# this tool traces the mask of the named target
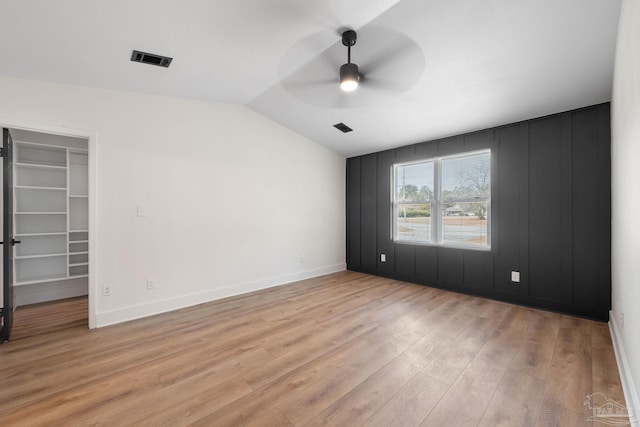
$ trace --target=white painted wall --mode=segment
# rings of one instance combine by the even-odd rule
[[[640,222],[640,162],[640,0],[624,0],[620,17],[614,78],[612,105],[612,296],[613,308],[611,323],[619,364],[623,369],[623,379],[628,406],[634,406],[636,417],[634,426],[638,423],[637,413],[640,409],[637,389],[640,385]]]
[[[242,106],[5,78],[0,78],[0,117],[13,121],[27,121],[37,126],[88,130],[97,140],[97,237],[96,286],[98,327],[222,297],[345,269],[345,158]],[[113,296],[103,298],[100,291],[103,284],[112,284]],[[147,291],[146,278],[156,279],[157,289]],[[144,218],[136,216],[136,205],[142,205],[148,213]]]

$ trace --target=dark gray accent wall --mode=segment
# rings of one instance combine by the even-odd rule
[[[610,244],[611,232],[610,197],[610,104],[594,106],[458,136],[347,159],[347,265],[348,269],[511,302],[601,320],[608,320],[611,286]],[[492,251],[481,251],[395,243],[392,239],[391,220],[391,168],[392,164],[487,148],[492,148]],[[511,271],[520,271],[521,283],[511,283]],[[380,262],[380,254],[386,254],[386,262]]]

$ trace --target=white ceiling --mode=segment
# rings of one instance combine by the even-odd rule
[[[0,0],[0,75],[5,76],[242,104],[343,155],[350,156],[485,128],[603,102],[610,101],[614,53],[621,0],[177,0]],[[352,60],[360,66],[365,78],[357,91],[347,94],[338,91],[338,67],[346,61],[346,50],[339,37],[344,29],[356,29],[359,40],[352,50]],[[169,69],[130,62],[132,49],[174,57]],[[345,135],[331,126],[342,121],[355,130]]]

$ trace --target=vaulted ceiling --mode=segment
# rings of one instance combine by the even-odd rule
[[[0,75],[30,79],[242,104],[345,156],[361,154],[518,121],[610,100],[620,0],[146,0],[20,0],[0,0]],[[363,75],[360,87],[350,94],[339,91],[338,72],[348,53],[339,36],[346,29],[356,29],[359,38],[352,50],[352,61],[358,64]],[[174,57],[168,69],[130,62],[133,49]],[[342,121],[354,131],[344,134],[332,126]]]

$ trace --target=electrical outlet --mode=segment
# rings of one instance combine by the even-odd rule
[[[381,254],[380,257],[380,261],[384,263],[385,261],[386,263],[386,254]]]
[[[511,281],[517,283],[521,282],[520,281],[520,272],[516,271],[512,271],[511,274]]]
[[[112,292],[112,288],[111,284],[104,284],[102,290],[102,295],[105,296],[111,296]]]
[[[146,282],[147,290],[156,289],[156,283],[155,279],[151,278],[148,278]]]

